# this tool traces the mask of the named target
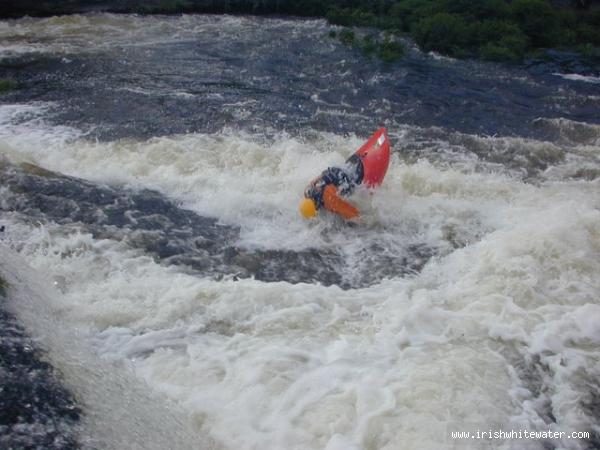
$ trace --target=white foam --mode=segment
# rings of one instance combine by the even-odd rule
[[[599,84],[600,82],[600,77],[582,75],[580,74],[568,74],[554,73],[554,75],[558,76],[565,79],[572,81],[578,81],[590,83],[595,84]]]
[[[442,55],[434,51],[430,51],[430,52],[426,54],[437,61],[450,62],[454,63],[458,61],[454,58],[448,56]]]

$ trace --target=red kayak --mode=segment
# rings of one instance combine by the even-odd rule
[[[363,183],[368,187],[375,187],[381,185],[388,169],[390,157],[390,148],[389,139],[385,128],[380,128],[370,137],[368,141],[355,152],[362,160],[364,172],[363,179]]]

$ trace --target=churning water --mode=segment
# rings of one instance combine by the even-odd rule
[[[0,108],[0,223],[3,227],[0,267],[12,290],[7,306],[48,352],[48,356],[83,406],[82,446],[115,448],[169,448],[282,449],[441,449],[445,448],[590,449],[600,446],[600,96],[597,70],[571,58],[521,67],[503,67],[426,55],[411,47],[405,60],[390,66],[368,58],[328,37],[329,26],[323,21],[213,16],[148,17],[100,15],[0,22],[0,74],[18,81],[19,89],[3,96]],[[296,208],[305,184],[328,165],[340,164],[381,124],[389,128],[394,156],[385,183],[375,194],[360,190],[353,198],[363,213],[359,224],[351,227],[327,215],[312,223],[302,222]],[[449,432],[478,430],[588,431],[589,439],[452,441]]]

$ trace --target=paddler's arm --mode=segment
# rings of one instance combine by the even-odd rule
[[[323,190],[323,206],[330,211],[338,214],[347,220],[356,218],[359,216],[359,212],[356,207],[340,198],[337,194],[337,190],[335,186],[329,183]]]

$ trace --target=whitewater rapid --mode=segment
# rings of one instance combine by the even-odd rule
[[[311,129],[297,135],[271,129],[225,129],[102,140],[94,139],[89,130],[52,121],[60,104],[39,101],[0,105],[0,225],[7,229],[2,235],[0,269],[18,284],[19,270],[32,286],[34,300],[20,316],[32,334],[44,339],[55,364],[77,391],[84,370],[68,362],[70,353],[96,360],[89,373],[127,373],[126,391],[166,397],[170,403],[190,422],[181,446],[189,445],[189,436],[207,436],[226,449],[318,449],[333,450],[481,448],[524,449],[590,449],[597,445],[600,365],[600,126],[566,119],[540,118],[531,125],[553,137],[546,140],[515,136],[492,136],[395,122],[388,124],[394,152],[385,184],[375,193],[361,190],[353,198],[363,215],[357,227],[350,227],[329,216],[311,223],[301,221],[296,206],[306,183],[328,165],[340,164],[367,136]],[[149,189],[176,209],[214,219],[232,246],[246,252],[230,265],[225,262],[208,271],[162,258],[137,242],[143,230],[137,208],[124,225],[107,221],[104,204],[98,199],[97,220],[74,220],[68,200],[51,211],[32,201],[36,180],[64,181],[70,190],[89,184],[131,198]],[[449,433],[479,429],[581,431],[593,433],[588,440],[452,440]],[[313,257],[337,262],[334,282],[317,272],[295,276],[299,264]],[[275,260],[281,273],[268,281],[237,273],[238,266],[266,265]],[[161,427],[155,397],[146,428],[143,421],[136,432],[158,448],[149,427]],[[120,31],[141,19],[103,18]],[[321,22],[301,24],[316,34],[327,31]],[[233,24],[253,28],[255,19],[228,18]],[[172,220],[171,212],[156,211],[156,221]],[[20,304],[14,298],[9,306],[19,316]],[[36,303],[45,313],[36,318]],[[22,257],[29,269],[14,262]]]

